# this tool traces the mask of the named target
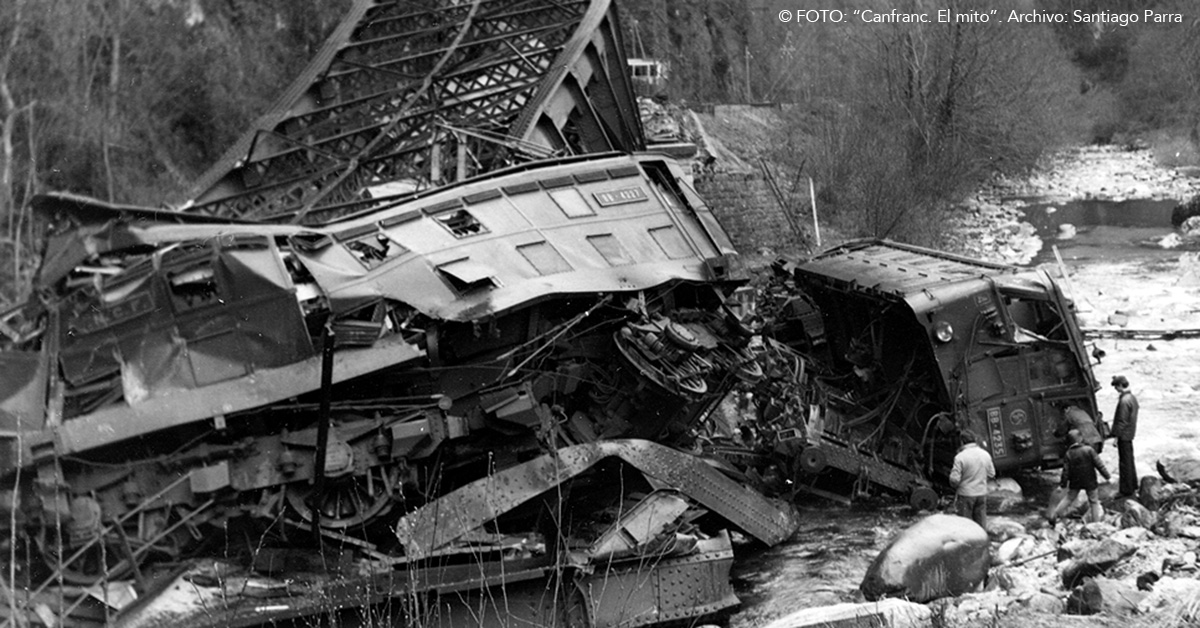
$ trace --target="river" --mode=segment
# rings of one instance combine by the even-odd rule
[[[740,547],[733,572],[735,589],[744,603],[722,623],[731,628],[759,628],[770,621],[801,609],[864,600],[857,589],[871,561],[893,535],[923,516],[897,500],[878,499],[847,506],[817,502],[802,504],[802,526],[792,539],[773,548]],[[1093,316],[1102,317],[1115,306],[1103,299],[1117,298],[1137,304],[1139,291],[1176,283],[1180,254],[1200,247],[1194,243],[1164,249],[1161,242],[1173,233],[1169,214],[1178,200],[1077,200],[1046,202],[1032,196],[1020,199],[1025,217],[1045,244],[1030,264],[1056,264],[1055,247],[1071,272],[1097,270],[1107,273],[1099,286],[1083,275],[1082,296],[1089,304],[1100,303]],[[1135,346],[1109,341],[1104,346],[1115,358],[1095,367],[1099,381],[1117,372],[1128,373],[1144,387],[1144,407],[1151,413],[1182,408],[1174,399],[1200,386],[1200,377],[1187,389],[1166,388],[1163,377],[1152,381],[1152,372],[1133,351],[1141,351],[1146,343]],[[1172,412],[1172,420],[1147,425],[1139,436],[1148,456],[1139,460],[1139,471],[1153,473],[1153,455],[1172,446],[1195,446],[1175,425],[1186,418],[1181,412]],[[1028,524],[1039,519],[1037,512],[1058,472],[1033,473],[1021,479],[1027,501],[1005,515]],[[1156,361],[1186,360],[1189,348],[1159,342]],[[1174,367],[1174,373],[1185,377],[1197,371],[1194,364]],[[1065,223],[1074,226],[1074,237],[1059,240],[1060,229]],[[1097,397],[1105,408],[1114,402],[1104,388]],[[1103,454],[1111,469],[1115,469],[1115,455],[1110,448]],[[1108,275],[1112,269],[1130,269],[1127,275]],[[1196,307],[1200,309],[1200,290],[1196,291]]]

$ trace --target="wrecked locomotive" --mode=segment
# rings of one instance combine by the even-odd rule
[[[843,244],[799,264],[777,264],[775,283],[764,302],[764,315],[771,319],[775,337],[809,354],[807,392],[813,402],[806,412],[803,448],[792,447],[797,488],[837,499],[873,485],[909,496],[913,507],[928,508],[937,502],[936,486],[945,486],[961,430],[973,431],[990,452],[1001,475],[1028,468],[1061,466],[1066,428],[1064,409],[1074,405],[1099,420],[1094,393],[1098,388],[1072,303],[1045,269],[1004,266],[894,242],[869,240]],[[1091,358],[1100,359],[1103,353],[1093,350]]]

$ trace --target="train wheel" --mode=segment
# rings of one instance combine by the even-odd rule
[[[922,487],[918,486],[913,489],[909,497],[909,505],[917,511],[930,510],[937,506],[939,499],[937,493],[928,487]]]
[[[818,447],[814,446],[810,446],[801,451],[799,460],[801,468],[806,472],[810,474],[815,474],[820,472],[825,469],[827,462],[825,453]]]
[[[320,523],[322,527],[333,529],[343,529],[362,525],[387,512],[399,493],[400,487],[393,468],[381,466],[369,469],[365,474],[326,479],[319,504],[313,504],[313,486],[305,482],[297,482],[287,486],[287,502],[306,521],[312,522],[314,507],[321,514]]]

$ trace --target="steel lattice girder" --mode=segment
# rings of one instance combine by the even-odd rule
[[[645,474],[687,495],[757,540],[771,546],[789,537],[798,525],[797,513],[788,504],[769,499],[739,484],[697,458],[649,441],[629,439],[598,442],[568,447],[495,473],[450,492],[435,502],[405,515],[397,524],[397,534],[409,557],[419,558],[433,554],[464,534],[546,491],[584,472],[606,458],[619,458]]]
[[[528,161],[559,155],[640,150],[644,141],[627,72],[615,7],[608,1],[480,0],[470,3],[359,0],[310,65],[267,114],[193,187],[193,201],[183,211],[230,218],[319,223],[347,212],[341,207],[369,197],[368,188],[401,181],[416,190],[446,184]]]
[[[565,566],[551,558],[470,561],[462,564],[428,565],[363,576],[345,575],[327,579],[282,581],[253,574],[236,574],[214,586],[194,577],[205,568],[195,567],[161,584],[161,590],[145,595],[143,602],[120,617],[116,625],[127,628],[231,628],[303,622],[338,615],[349,626],[366,617],[374,618],[372,625],[473,626],[504,628],[519,626],[543,626],[555,628],[626,628],[699,617],[736,605],[739,601],[728,579],[734,556],[730,537],[723,533],[698,543],[697,551],[685,556],[658,556],[590,565],[585,569]],[[258,591],[271,591],[269,598]]]

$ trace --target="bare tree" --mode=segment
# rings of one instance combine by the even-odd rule
[[[22,38],[24,23],[23,16],[27,0],[17,0],[6,9],[0,9],[0,24],[7,24],[7,33],[0,27],[1,46],[0,53],[0,219],[4,220],[5,230],[4,242],[0,242],[0,256],[4,263],[5,271],[0,273],[0,277],[11,274],[8,281],[4,282],[5,289],[0,291],[0,307],[20,297],[19,286],[23,284],[24,275],[22,271],[27,258],[22,254],[30,243],[26,237],[24,227],[29,223],[27,198],[23,195],[19,198],[16,192],[15,162],[18,156],[14,146],[14,136],[21,113],[32,113],[32,103],[18,105],[10,79],[10,69]]]
[[[1064,108],[1079,83],[1078,76],[1046,27],[953,21],[946,22],[874,24],[869,28],[845,28],[845,46],[823,60],[836,68],[826,74],[832,78],[821,89],[840,105],[823,111],[823,131],[816,137],[813,163],[826,208],[840,214],[851,233],[938,244],[945,214],[966,194],[997,172],[1017,172],[1032,165],[1043,151],[1056,148],[1066,126]],[[873,1],[873,10],[936,15],[939,8],[956,14],[1000,8],[1007,3],[976,0],[893,0],[882,7]]]

